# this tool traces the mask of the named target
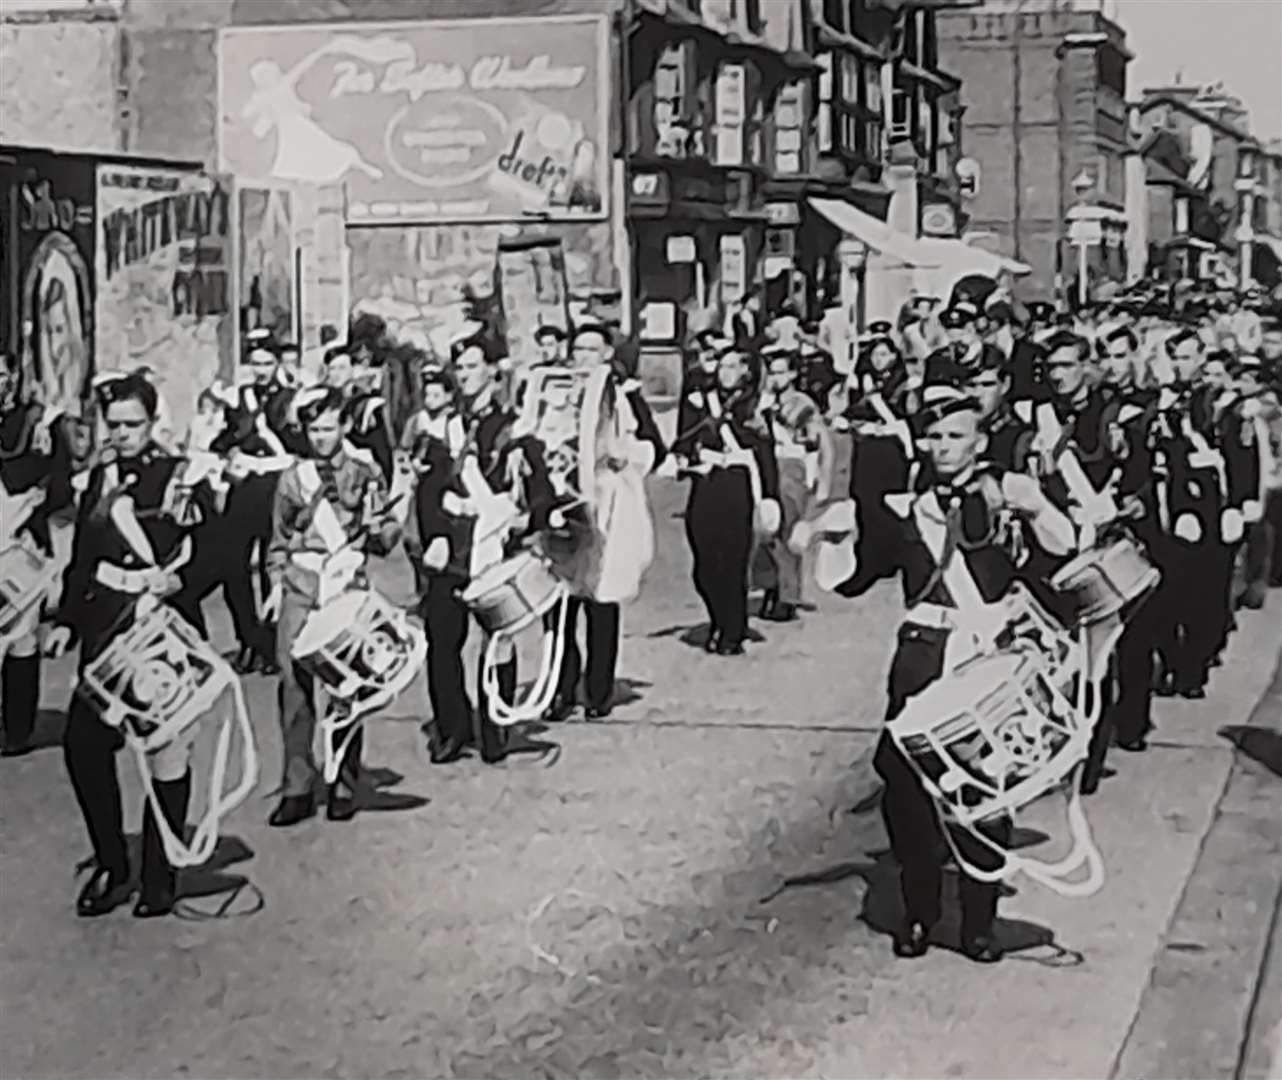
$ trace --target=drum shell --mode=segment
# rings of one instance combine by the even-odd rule
[[[1160,573],[1136,544],[1128,540],[1119,540],[1106,547],[1084,553],[1059,570],[1051,580],[1051,586],[1068,600],[1076,625],[1092,625],[1116,615],[1149,593],[1160,582]]]
[[[318,641],[309,648],[308,639],[300,635],[292,654],[294,661],[337,700],[351,705],[374,707],[373,702],[388,700],[402,690],[412,676],[415,665],[415,635],[403,615],[374,592],[342,594],[334,603],[343,606],[323,608],[310,617],[321,620]],[[333,628],[326,633],[323,628],[326,621],[333,621]],[[361,598],[353,605],[352,596]]]
[[[523,552],[499,565],[477,579],[463,591],[461,599],[469,607],[488,634],[515,633],[536,621],[552,608],[564,592],[564,587],[548,565],[531,553]]]
[[[910,699],[907,708],[888,725],[893,739],[918,772],[928,790],[957,821],[971,823],[1010,814],[1042,796],[1069,774],[1083,756],[1090,731],[1079,730],[1071,705],[1041,658],[1031,651],[1013,651],[977,659],[934,684],[930,699]]]
[[[159,606],[121,633],[84,668],[76,691],[109,726],[122,729],[149,751],[161,749],[176,740],[186,729],[201,720],[236,677],[227,664],[195,630],[172,610]],[[161,679],[172,677],[170,695],[160,703],[139,692],[143,675]]]
[[[0,642],[22,631],[22,621],[29,617],[33,607],[39,604],[46,591],[56,576],[55,564],[24,544],[14,544],[0,551]]]

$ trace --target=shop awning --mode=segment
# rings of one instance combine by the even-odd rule
[[[808,201],[811,207],[826,218],[846,235],[865,244],[874,251],[897,260],[908,266],[925,266],[923,253],[917,250],[917,241],[912,237],[893,228],[886,223],[842,200],[810,197]]]

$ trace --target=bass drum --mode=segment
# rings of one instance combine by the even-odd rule
[[[565,518],[564,528],[545,530],[538,544],[555,572],[574,594],[605,603],[625,602],[635,597],[654,554],[654,530],[644,486],[644,469],[632,463],[634,418],[609,366],[600,365],[588,371],[553,367],[538,367],[529,373],[524,400],[523,425],[542,445],[550,480]],[[619,469],[611,468],[611,460],[630,463]]]

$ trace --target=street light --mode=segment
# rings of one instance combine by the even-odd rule
[[[838,243],[837,254],[840,270],[840,301],[844,316],[846,343],[845,355],[846,373],[853,369],[857,339],[862,330],[861,307],[861,276],[866,266],[869,250],[864,243],[856,239],[848,237]]]
[[[1089,298],[1088,249],[1102,242],[1102,228],[1096,208],[1090,205],[1087,196],[1096,184],[1089,171],[1084,170],[1072,180],[1071,185],[1078,202],[1067,214],[1069,223],[1068,240],[1078,249],[1078,294],[1079,306],[1084,306]]]
[[[1256,181],[1256,155],[1253,147],[1244,145],[1239,149],[1238,177],[1234,185],[1236,190],[1242,193],[1240,221],[1234,237],[1240,246],[1239,284],[1243,293],[1252,285],[1252,260],[1255,238],[1253,225]]]

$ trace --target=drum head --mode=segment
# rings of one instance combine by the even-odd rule
[[[937,680],[921,692],[909,699],[902,713],[891,722],[902,735],[932,730],[941,722],[977,704],[997,686],[1014,682],[1023,658],[1017,655],[1003,654],[980,657]]]
[[[312,613],[295,640],[292,650],[293,656],[300,657],[311,655],[336,638],[340,633],[349,631],[360,623],[359,614],[368,594],[357,592],[345,592],[334,599],[323,608]]]

